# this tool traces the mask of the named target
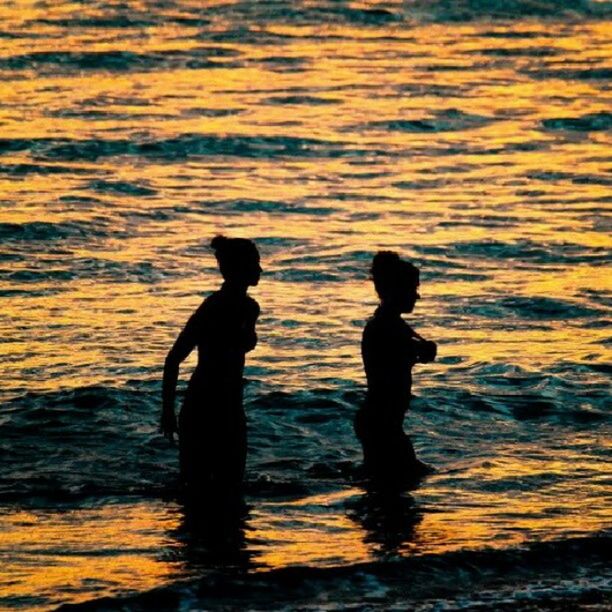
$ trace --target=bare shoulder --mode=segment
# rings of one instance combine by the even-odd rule
[[[217,299],[216,293],[212,293],[205,298],[195,312],[204,312],[214,306]]]
[[[200,320],[209,316],[219,307],[219,303],[218,292],[215,292],[206,297],[201,303],[198,307],[194,313],[194,318]]]

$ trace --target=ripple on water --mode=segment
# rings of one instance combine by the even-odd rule
[[[514,47],[510,48],[505,47],[493,48],[488,48],[471,50],[464,52],[467,54],[487,55],[497,57],[543,57],[554,56],[566,53],[565,49],[559,47],[541,46]]]
[[[393,86],[400,95],[408,94],[419,97],[424,96],[429,96],[447,98],[458,98],[467,96],[470,90],[468,86],[459,84],[453,85],[446,85],[442,83],[422,81],[423,80]]]
[[[430,598],[422,607],[510,608],[535,599],[516,590],[540,581],[543,564],[558,594],[570,563],[582,582],[601,541],[509,551],[506,533],[513,542],[600,529],[591,517],[602,502],[610,367],[603,363],[609,293],[596,287],[609,256],[603,248],[606,172],[603,132],[610,129],[610,114],[601,111],[611,70],[603,66],[602,23],[586,22],[596,4],[580,0],[425,0],[408,3],[280,2],[162,2],[80,3],[78,12],[48,0],[27,11],[14,10],[14,34],[4,32],[0,69],[11,90],[1,119],[8,128],[0,142],[1,205],[10,215],[0,225],[0,296],[14,298],[1,311],[5,396],[31,388],[51,390],[7,400],[0,411],[0,499],[20,507],[43,502],[51,511],[36,528],[67,518],[79,532],[105,524],[104,513],[92,518],[62,509],[97,504],[116,517],[115,503],[133,494],[139,504],[173,508],[178,452],[157,434],[163,357],[202,284],[220,282],[208,241],[215,231],[252,237],[262,252],[260,345],[248,358],[245,408],[250,422],[246,494],[274,529],[259,531],[256,521],[247,522],[246,555],[270,548],[278,563],[318,564],[303,554],[311,539],[324,542],[323,562],[345,566],[316,573],[302,567],[286,573],[231,572],[225,596],[223,578],[170,603],[230,606],[242,581],[245,606],[273,607],[303,587],[311,606],[419,608],[405,597]],[[439,470],[391,513],[379,510],[355,475],[361,452],[351,422],[366,393],[359,358],[359,333],[376,297],[367,277],[373,251],[401,246],[423,265],[425,308],[415,313],[419,331],[440,341],[440,361],[415,368],[415,396],[405,421],[419,454]],[[352,567],[334,538],[344,533],[386,561]],[[150,523],[169,550],[153,551],[154,564],[184,565],[169,529]],[[58,585],[57,598],[87,597],[108,583],[85,570],[74,591]],[[91,569],[96,546],[66,543],[52,563],[76,555]],[[26,562],[44,569],[55,544],[42,541]],[[506,549],[446,556],[447,547],[495,546]],[[472,587],[501,581],[509,588],[495,597]],[[468,24],[414,27],[421,11],[429,20]],[[466,586],[464,599],[444,600],[449,589]],[[561,526],[545,514],[559,511]],[[524,19],[529,12],[552,19]],[[287,118],[300,126],[279,128]],[[145,553],[133,549],[137,566]],[[154,608],[159,589],[146,602]],[[389,555],[409,558],[389,564]]]
[[[593,131],[604,131],[612,129],[612,113],[606,112],[600,112],[598,113],[592,113],[577,117],[553,118],[543,120],[542,124],[546,129],[551,130],[582,131],[586,132]]]
[[[212,201],[203,202],[201,207],[198,208],[198,212],[218,215],[221,212],[228,213],[262,212],[281,215],[306,215],[327,216],[336,212],[336,208],[310,205],[304,205],[304,203],[287,201],[272,201],[249,199],[238,199],[234,200]]]
[[[371,262],[372,253],[368,251],[353,251],[345,253],[310,255],[292,255],[282,258],[282,268],[274,272],[276,278],[284,281],[321,283],[328,282],[343,282],[353,279],[366,279]]]
[[[104,29],[127,28],[146,28],[156,24],[158,20],[151,16],[147,19],[143,14],[114,14],[84,17],[58,18],[35,19],[30,23],[61,28],[74,29],[87,28]]]
[[[63,174],[80,175],[89,174],[91,170],[74,166],[68,166],[57,164],[52,165],[48,164],[15,163],[13,164],[0,164],[0,175],[5,175],[17,177],[27,176],[32,174],[45,175]]]
[[[105,222],[94,223],[70,221],[53,223],[39,221],[41,222],[11,223],[0,223],[0,239],[9,242],[27,244],[31,242],[52,241],[58,241],[69,238],[86,239],[94,237],[105,237],[109,235]]]
[[[573,319],[577,320],[605,316],[606,311],[571,301],[542,297],[504,296],[495,298],[483,297],[476,304],[472,299],[463,301],[459,304],[449,305],[449,312],[466,316],[475,316],[505,320],[509,327],[513,318],[543,322]]]
[[[377,154],[384,155],[386,152],[359,148],[352,144],[318,139],[287,136],[212,136],[197,134],[184,134],[175,138],[161,140],[141,141],[123,139],[109,140],[76,140],[43,138],[27,140],[20,139],[8,140],[0,140],[0,153],[17,151],[30,150],[35,158],[43,160],[79,160],[94,161],[103,157],[116,157],[129,155],[168,160],[181,160],[191,156],[232,156],[252,158],[275,158],[284,157],[307,158],[325,158],[360,157]]]
[[[612,178],[603,175],[583,174],[579,174],[566,172],[542,170],[535,172],[530,172],[525,176],[534,181],[550,182],[554,183],[559,182],[570,182],[574,184],[612,185]],[[563,201],[558,203],[565,205],[567,201]],[[593,197],[592,201],[596,201]]]
[[[489,2],[484,0],[421,0],[414,0],[411,5],[413,11],[417,11],[420,18],[445,23],[499,20],[522,20],[530,17],[537,18],[573,19],[606,17],[610,15],[611,10],[607,3],[591,2],[587,0],[543,0],[536,2],[529,0],[506,0],[502,2]],[[521,37],[528,37],[532,32],[527,32],[523,35],[518,34],[514,36],[506,34],[504,38]],[[541,32],[537,32],[537,36],[541,36]]]
[[[107,193],[120,195],[139,196],[151,196],[157,193],[155,189],[132,183],[119,181],[97,180],[89,183],[87,187],[92,190],[101,193]]]
[[[457,242],[444,246],[415,246],[416,250],[425,255],[443,255],[447,258],[466,257],[473,259],[515,260],[522,263],[529,264],[571,265],[578,263],[606,263],[609,257],[608,250],[603,247],[595,247],[565,242],[557,242],[544,244],[524,239],[513,242],[503,242],[494,240]]]
[[[578,69],[550,69],[528,70],[523,71],[529,76],[538,80],[550,80],[550,79],[587,81],[596,83],[601,80],[601,86],[607,89],[609,83],[612,78],[612,68],[602,67],[594,67],[596,68]]]
[[[273,72],[284,73],[292,73],[305,71],[311,62],[310,58],[305,57],[283,56],[271,56],[269,57],[260,58],[253,63],[260,65],[265,69]]]
[[[33,70],[41,74],[56,74],[61,73],[70,74],[85,71],[117,72],[144,71],[167,69],[201,69],[237,67],[235,62],[218,61],[218,57],[234,57],[237,53],[224,49],[216,50],[204,47],[187,51],[181,50],[169,50],[152,53],[138,53],[130,51],[98,51],[78,52],[62,51],[46,52],[40,51],[19,55],[10,56],[0,59],[0,70],[7,71]]]
[[[263,103],[273,105],[301,105],[312,106],[331,105],[339,103],[340,100],[332,98],[326,98],[309,95],[290,95],[286,96],[279,96],[271,97],[263,101]]]
[[[452,108],[434,112],[431,117],[424,119],[398,119],[370,122],[361,126],[362,129],[368,129],[390,131],[413,132],[417,133],[422,132],[431,132],[460,131],[478,128],[488,124],[494,119],[478,115],[465,113],[458,109]]]

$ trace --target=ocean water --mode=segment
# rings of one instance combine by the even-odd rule
[[[0,5],[0,470],[0,608],[38,610],[89,603],[88,609],[571,609],[612,607],[610,560],[610,252],[611,8],[608,2],[439,0],[405,2],[132,0],[115,1],[9,0]],[[182,324],[219,280],[207,242],[219,232],[254,239],[261,250],[264,275],[252,294],[261,304],[258,348],[248,355],[245,396],[250,438],[245,504],[236,515],[212,505],[205,517],[185,509],[176,494],[177,450],[157,434],[162,362]],[[361,329],[377,304],[367,271],[374,251],[395,248],[421,267],[421,298],[410,320],[419,333],[439,343],[438,362],[415,367],[414,401],[405,423],[420,456],[437,470],[418,487],[401,495],[383,496],[365,489],[359,478],[360,451],[351,420],[365,393],[359,351]],[[181,367],[182,388],[196,360],[194,355]]]

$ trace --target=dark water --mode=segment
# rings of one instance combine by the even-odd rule
[[[92,609],[230,609],[606,609],[611,606],[609,480],[610,268],[610,4],[606,2],[213,2],[24,2],[0,6],[0,360],[3,370],[0,421],[0,608],[45,609],[93,600]],[[177,451],[157,434],[162,359],[185,320],[218,280],[207,242],[217,232],[253,238],[261,248],[264,277],[253,293],[262,306],[258,347],[248,358],[245,404],[249,421],[249,459],[244,507],[185,511],[176,491]],[[414,404],[405,422],[420,456],[438,470],[412,492],[385,497],[365,490],[351,420],[365,393],[358,346],[362,327],[377,303],[366,272],[373,252],[381,248],[397,249],[422,267],[422,297],[410,321],[421,334],[438,342],[439,361],[415,370]]]

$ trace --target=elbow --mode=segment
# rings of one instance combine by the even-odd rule
[[[420,361],[423,363],[428,363],[432,362],[436,359],[437,353],[437,346],[435,342],[429,341],[424,341],[421,349],[420,356]]]

